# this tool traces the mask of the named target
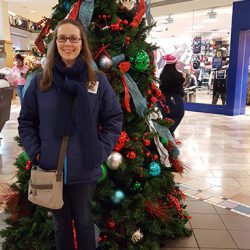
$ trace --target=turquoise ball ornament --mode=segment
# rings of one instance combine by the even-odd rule
[[[158,176],[160,174],[161,170],[161,169],[158,163],[154,162],[153,161],[150,165],[149,170],[149,174],[152,176]]]
[[[150,61],[149,57],[146,51],[142,50],[140,51],[138,51],[136,55],[135,62],[135,68],[136,70],[141,72],[146,70],[148,68]]]
[[[111,198],[111,199],[114,204],[119,204],[125,199],[125,195],[123,191],[121,190],[118,190],[114,191],[114,192]]]
[[[107,173],[107,167],[103,164],[102,163],[100,167],[102,171],[102,176],[97,179],[97,182],[98,184],[101,183],[106,180],[108,174]]]

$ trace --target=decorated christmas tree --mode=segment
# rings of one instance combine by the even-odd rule
[[[154,52],[157,47],[145,41],[153,22],[150,13],[150,1],[142,0],[111,0],[107,1],[99,0],[79,1],[60,1],[54,8],[51,17],[43,19],[44,27],[35,43],[41,53],[46,53],[56,24],[64,18],[78,19],[82,24],[87,35],[93,52],[95,66],[105,72],[123,108],[124,116],[123,131],[111,155],[100,167],[104,175],[97,180],[97,187],[93,204],[93,215],[98,231],[98,249],[159,249],[162,242],[167,243],[167,239],[172,239],[179,236],[190,235],[190,231],[185,226],[189,218],[185,210],[183,202],[184,196],[174,181],[173,172],[183,173],[183,166],[179,159],[179,151],[168,128],[173,122],[169,119],[163,119],[157,107],[161,105],[165,110],[169,108],[163,104],[161,92],[157,86],[155,75]],[[5,211],[9,216],[6,221],[9,226],[0,232],[1,236],[4,237],[3,249],[54,249],[53,225],[50,211],[32,204],[27,199],[27,192],[31,163],[26,153],[22,152],[17,158],[15,164],[18,168],[17,175],[17,180],[6,192],[2,199],[6,205]],[[77,249],[77,239],[75,243]]]

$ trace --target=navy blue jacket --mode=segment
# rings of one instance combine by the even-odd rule
[[[93,181],[102,175],[100,165],[105,161],[112,151],[122,130],[122,111],[120,105],[116,100],[116,96],[111,86],[104,74],[98,73],[96,78],[99,82],[97,93],[88,92],[91,111],[100,142],[100,147],[97,148],[95,153],[97,160],[91,170],[82,169],[86,161],[81,153],[82,149],[79,137],[75,130],[71,136],[70,135],[65,161],[67,168],[64,168],[64,177],[65,183],[69,184],[87,182]],[[54,132],[58,98],[58,93],[53,85],[46,93],[39,90],[39,81],[40,73],[32,79],[29,87],[25,95],[18,120],[19,124],[18,130],[21,141],[25,150],[33,163],[37,154],[41,154],[39,163],[41,168],[49,170],[56,169],[61,145],[61,140],[56,137]]]

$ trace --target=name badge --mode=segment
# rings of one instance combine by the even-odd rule
[[[93,88],[89,89],[88,90],[89,93],[96,94],[98,89],[99,83],[99,81],[96,81],[95,86]]]

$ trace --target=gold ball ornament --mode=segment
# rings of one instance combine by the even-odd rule
[[[123,7],[127,9],[129,11],[130,11],[135,7],[136,1],[134,0],[120,0],[119,2],[121,3]]]
[[[133,234],[131,238],[132,242],[135,244],[141,240],[142,240],[143,236],[143,234],[140,230],[139,228],[138,230],[136,230]]]
[[[119,152],[113,151],[110,155],[106,161],[106,164],[110,169],[114,170],[118,170],[123,160],[123,157]]]

